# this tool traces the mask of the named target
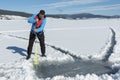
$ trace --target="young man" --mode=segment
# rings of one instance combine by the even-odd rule
[[[40,10],[40,12],[36,15],[34,15],[27,20],[29,21],[27,22],[32,23],[32,27],[30,33],[29,39],[29,43],[27,51],[28,54],[26,58],[27,60],[30,59],[32,51],[32,48],[36,37],[38,37],[39,42],[40,40],[40,45],[41,49],[42,57],[46,57],[45,52],[45,45],[44,32],[43,31],[46,23],[46,19],[45,12],[44,10]]]

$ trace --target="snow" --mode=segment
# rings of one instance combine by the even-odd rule
[[[111,32],[109,28],[114,24],[108,24],[115,20],[103,19],[97,19],[81,20],[72,20],[56,19],[51,19],[47,18],[52,22],[47,24],[46,32],[46,36],[48,40],[47,42],[48,42],[59,47],[64,49],[67,50],[73,54],[74,54],[80,57],[85,58],[87,59],[88,57],[97,58],[101,59],[104,54],[104,51],[106,51],[110,45],[109,45],[112,33],[111,35]],[[60,23],[59,24],[59,25],[56,24]],[[60,24],[61,23],[63,24]]]
[[[120,69],[120,30],[119,26],[120,24],[120,19],[96,19],[76,20],[57,19],[51,18],[47,18],[47,24],[45,30],[45,36],[46,44],[47,44],[51,45],[49,46],[45,45],[47,50],[46,52],[47,58],[42,60],[40,56],[39,59],[39,63],[54,64],[58,65],[69,62],[73,62],[75,61],[73,55],[78,56],[76,57],[81,58],[84,60],[89,60],[96,59],[100,60],[103,59],[106,54],[107,51],[111,45],[111,38],[113,34],[112,33],[110,29],[110,27],[114,30],[116,34],[115,39],[117,43],[116,44],[112,53],[109,58],[109,62],[111,62],[115,65],[112,65],[113,68],[116,67]],[[26,51],[28,43],[28,40],[25,40],[17,37],[20,37],[28,39],[29,37],[29,33],[31,26],[32,25],[28,24],[25,18],[10,16],[6,16],[9,17],[13,20],[0,20],[0,45],[1,43],[0,50],[0,80],[51,80],[120,80],[120,70],[119,70],[116,74],[112,74],[108,75],[108,74],[99,75],[99,76],[93,73],[93,74],[80,75],[78,74],[77,73],[75,77],[66,77],[63,75],[57,75],[51,78],[50,77],[46,78],[40,78],[36,76],[35,70],[33,64],[33,54],[31,59],[27,61],[25,58],[27,54]],[[49,47],[52,46],[56,47],[65,51],[69,51],[69,54],[65,54],[52,48],[53,47]],[[41,54],[40,49],[39,52]],[[33,51],[34,53],[34,48]]]
[[[111,56],[110,55],[109,61],[114,62],[120,62],[120,48],[119,50],[120,46],[120,34],[119,29],[120,31],[119,26],[120,25],[115,25],[118,27],[114,27],[114,29],[116,32],[116,40],[117,42],[115,46],[114,51]],[[116,24],[117,24],[117,23],[116,22]],[[119,23],[118,22],[118,24],[119,24]]]
[[[19,16],[9,15],[0,15],[0,19],[3,20],[19,20],[17,19],[22,20],[26,20],[28,18]]]

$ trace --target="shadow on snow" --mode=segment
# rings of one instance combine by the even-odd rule
[[[28,50],[15,46],[9,46],[5,49],[11,50],[11,52],[15,54],[16,53],[20,54],[22,56],[26,56],[27,54],[26,55],[27,51]]]

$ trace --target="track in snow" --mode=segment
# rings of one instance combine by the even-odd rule
[[[94,73],[98,75],[107,74],[105,73],[109,74],[113,74],[117,72],[118,71],[117,69],[113,69],[109,66],[111,66],[111,63],[107,62],[106,62],[113,51],[114,46],[116,42],[115,41],[115,33],[113,29],[111,29],[113,35],[111,39],[112,41],[111,46],[108,50],[106,56],[105,54],[105,58],[101,61],[96,61],[88,60],[90,61],[85,61],[73,54],[68,51],[65,50],[55,46],[47,44],[46,45],[54,49],[55,50],[60,51],[62,53],[70,55],[75,61],[76,62],[70,62],[64,63],[57,65],[59,64],[49,64],[49,61],[48,61],[44,63],[40,63],[39,66],[38,70],[36,71],[36,75],[41,78],[54,77],[52,76],[61,75],[74,77],[77,74],[84,75],[90,73]],[[29,39],[13,35],[7,35],[14,38],[18,38],[24,40],[29,40]],[[0,33],[1,35],[3,34],[1,33]]]
[[[116,34],[114,30],[111,28],[110,29],[112,33],[111,41],[110,45],[111,45],[108,49],[105,56],[103,57],[102,61],[106,62],[106,60],[107,62],[109,58],[113,52],[114,46],[116,45],[116,41],[115,38]]]

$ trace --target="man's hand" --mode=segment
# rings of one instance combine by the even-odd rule
[[[36,19],[37,24],[39,20],[40,19]]]
[[[35,28],[34,30],[35,34],[37,31]]]

